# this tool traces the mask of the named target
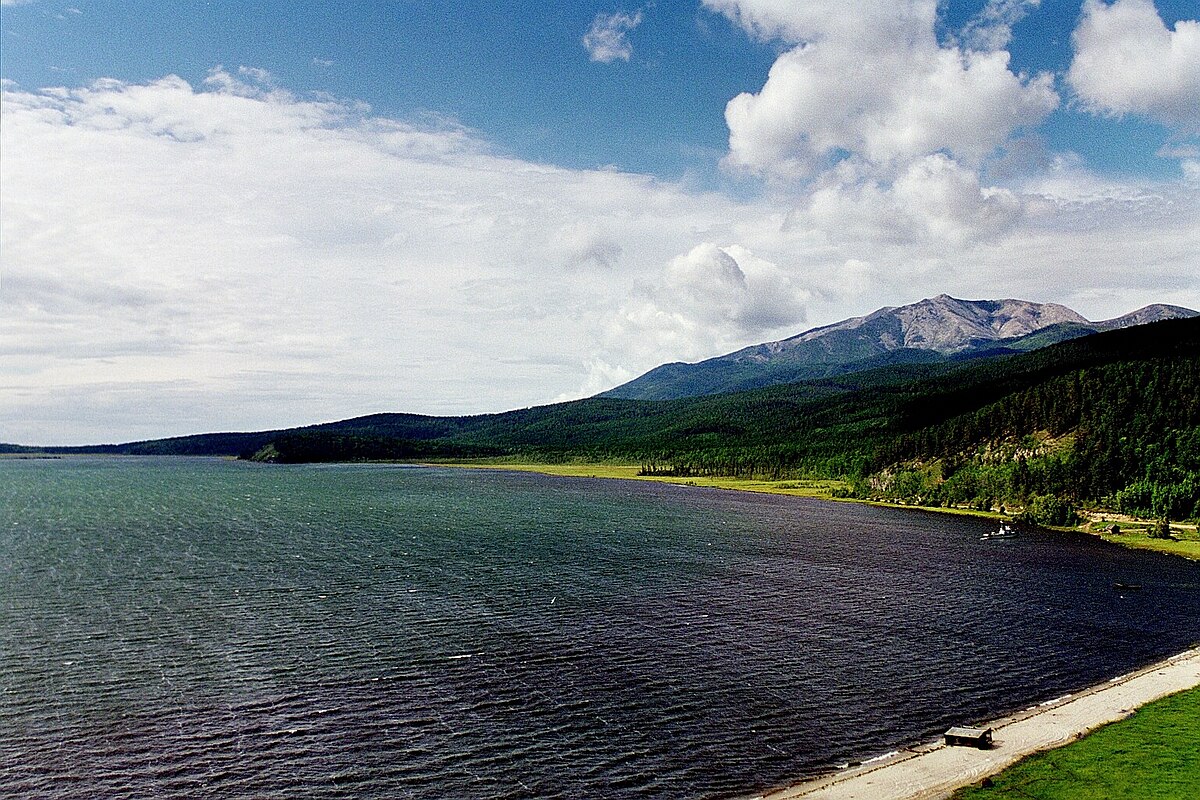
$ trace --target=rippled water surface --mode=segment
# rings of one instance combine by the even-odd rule
[[[1109,547],[1087,537],[1026,531],[1015,540],[981,542],[988,521],[721,491],[495,472],[382,466],[272,467],[203,459],[0,460],[0,796],[53,798],[266,797],[329,798],[711,797],[764,788],[930,736],[953,723],[979,720],[1047,699],[1163,657],[1200,639],[1200,568],[1186,561]],[[1122,595],[1113,583],[1143,585]]]

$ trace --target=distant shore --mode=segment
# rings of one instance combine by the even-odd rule
[[[641,475],[637,465],[590,463],[544,464],[524,462],[463,462],[452,461],[430,463],[435,466],[531,472],[560,477],[579,477],[647,481],[679,485],[821,499],[891,508],[925,511],[995,520],[1010,520],[1011,515],[994,511],[948,507],[922,506],[833,496],[833,488],[845,487],[845,482],[826,479],[791,479],[773,480],[727,477]],[[1082,532],[1125,547],[1150,550],[1200,561],[1200,533],[1195,526],[1173,523],[1173,529],[1189,538],[1166,540],[1149,538],[1148,531],[1151,523],[1131,519],[1114,511],[1099,510],[1084,513],[1085,523],[1073,528],[1053,528],[1057,530]],[[1104,531],[1110,521],[1123,525],[1126,532],[1115,534]]]
[[[1103,725],[1126,718],[1138,708],[1161,697],[1200,686],[1200,647],[1195,647],[1163,661],[998,720],[981,723],[976,727],[993,728],[994,744],[992,748],[950,747],[938,742],[912,748],[817,779],[753,796],[749,800],[846,800],[869,797],[873,800],[933,800],[994,775],[1031,754],[1067,745]]]
[[[354,461],[334,463],[398,463],[440,467],[530,472],[553,476],[633,480],[845,502],[888,508],[917,510],[1003,521],[1011,521],[1011,514],[969,508],[929,506],[834,496],[834,490],[848,488],[846,482],[832,479],[785,479],[775,480],[729,477],[641,475],[639,466],[632,464],[573,462],[561,464],[509,461],[498,459],[476,460],[447,459],[441,460]],[[1093,509],[1080,511],[1085,521],[1076,527],[1055,527],[1054,530],[1082,532],[1125,547],[1149,550],[1200,561],[1200,528],[1193,524],[1171,523],[1174,539],[1156,539],[1148,535],[1153,522],[1132,518],[1109,509]],[[0,455],[2,459],[56,459],[78,457],[118,459],[137,456],[114,454],[62,454],[31,451]],[[1107,531],[1112,523],[1121,526],[1122,532],[1114,534]]]

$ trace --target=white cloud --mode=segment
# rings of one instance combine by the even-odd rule
[[[596,223],[572,222],[561,227],[553,236],[552,243],[561,253],[561,263],[568,267],[613,269],[622,254],[622,247],[615,238]]]
[[[913,162],[888,186],[869,181],[852,186],[837,182],[817,188],[810,197],[809,213],[834,238],[850,241],[855,239],[882,240],[938,251],[954,250],[977,242],[990,240],[1012,229],[1024,215],[1024,202],[1010,190],[981,187],[979,176],[940,153]]]
[[[1156,154],[1157,156],[1165,158],[1192,159],[1200,157],[1200,145],[1196,145],[1173,142],[1169,142],[1160,147]]]
[[[1172,31],[1167,28],[1151,0],[1116,0],[1111,6],[1099,0],[1085,0],[1081,20],[1072,37],[1075,53],[1066,77],[1085,108],[1093,112],[1118,115],[1139,114],[1191,131],[1200,131],[1200,20],[1183,20],[1176,23]]]
[[[654,366],[629,362],[622,342],[594,343],[638,279],[740,214],[735,203],[717,195],[692,194],[642,176],[602,171],[569,171],[497,156],[475,134],[451,123],[423,126],[375,116],[358,104],[303,98],[261,84],[266,75],[215,70],[201,91],[173,76],[142,85],[106,80],[81,88],[27,92],[8,82],[3,89],[3,293],[0,297],[0,369],[8,400],[28,398],[0,412],[0,440],[41,441],[91,439],[74,431],[102,420],[58,419],[33,429],[56,394],[77,396],[89,386],[121,385],[121,397],[146,393],[126,414],[103,425],[116,437],[178,433],[180,421],[166,408],[144,414],[163,381],[186,381],[190,392],[207,391],[213,428],[263,427],[396,408],[446,413],[504,409],[546,400],[582,382],[588,364],[606,361],[617,370]],[[288,387],[269,403],[251,404],[243,398],[270,396],[276,384]]]
[[[965,243],[974,238],[986,239],[1011,228],[1023,212],[1021,201],[1009,190],[981,187],[977,174],[962,167],[942,154],[935,154],[915,163],[894,182],[894,197],[899,208],[908,212],[915,219],[912,228],[928,230],[933,236],[957,243]]]
[[[632,45],[628,38],[628,33],[640,25],[643,19],[643,11],[639,9],[633,13],[617,12],[610,14],[598,13],[582,39],[582,43],[592,61],[603,63],[610,63],[616,60],[628,61],[632,55]]]
[[[718,354],[751,341],[760,341],[771,333],[798,327],[806,318],[806,304],[813,295],[784,270],[739,245],[721,247],[708,241],[673,259],[652,283],[644,285],[621,307],[609,333],[624,341],[639,339],[652,350],[676,352],[678,359],[696,359]]]
[[[801,186],[802,204],[835,240],[865,237],[943,249],[992,239],[1015,225],[1023,214],[1023,200],[1010,192],[981,183],[980,169],[986,162],[1007,156],[1020,132],[1037,124],[1059,103],[1050,74],[1028,77],[1012,72],[1004,49],[1014,25],[1037,0],[991,0],[953,42],[941,43],[936,37],[937,3],[932,0],[871,0],[851,6],[823,0],[801,4],[770,0],[706,0],[707,7],[725,14],[758,37],[775,37],[792,46],[778,57],[759,93],[743,93],[727,103],[726,118],[730,132],[727,165],[766,177],[779,188]]]
[[[462,413],[501,410],[599,391],[666,361],[701,358],[942,291],[967,297],[1012,296],[1066,303],[1092,317],[1111,316],[1152,300],[1200,306],[1200,184],[1116,187],[1071,164],[1009,192],[982,185],[974,168],[942,152],[909,158],[885,175],[861,156],[847,159],[806,187],[743,201],[621,172],[565,170],[498,155],[478,134],[446,119],[417,124],[376,115],[359,103],[290,94],[257,70],[215,71],[201,88],[172,76],[140,85],[107,79],[85,87],[28,91],[4,82],[0,184],[0,440],[36,443],[97,442],[223,429],[260,429],[383,411]]]
[[[992,51],[1006,48],[1012,39],[1012,28],[1026,16],[1031,9],[1040,6],[1040,0],[989,0],[982,10],[967,23],[958,38],[965,47],[981,51]]]
[[[711,243],[701,243],[686,254],[674,258],[665,271],[662,283],[657,289],[660,304],[688,322],[709,328],[716,339],[737,341],[748,335],[758,336],[778,328],[795,325],[803,321],[805,313],[804,303],[812,297],[808,291],[795,285],[790,277],[775,264],[757,257],[745,247],[734,245],[723,248]]]
[[[841,3],[785,3],[772,0],[706,0],[706,5],[726,13],[760,35],[768,31],[795,45],[776,60],[762,89],[756,94],[744,93],[730,101],[725,114],[730,131],[730,164],[763,174],[807,178],[850,155],[886,170],[941,151],[970,164],[977,164],[1023,126],[1035,125],[1058,104],[1049,74],[1028,78],[1011,72],[1005,50],[985,52],[939,45],[935,35],[936,3],[931,0],[873,0],[850,8]]]
[[[896,35],[906,38],[920,37],[935,2],[913,2],[909,0],[862,0],[851,6],[837,0],[810,0],[801,4],[790,0],[702,0],[705,6],[730,18],[756,37],[766,40],[777,38],[792,43],[812,43],[831,38],[844,39],[859,35],[866,51],[871,52],[881,47],[888,35]]]

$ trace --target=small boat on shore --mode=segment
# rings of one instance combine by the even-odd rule
[[[1000,539],[1013,538],[1018,534],[1009,524],[1004,523],[997,530],[984,533],[980,538],[981,540]]]

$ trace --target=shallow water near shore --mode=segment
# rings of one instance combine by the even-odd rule
[[[282,467],[202,459],[73,459],[0,463],[0,797],[244,797],[386,798],[713,797],[771,787],[931,736],[952,724],[988,719],[1072,691],[1177,652],[1200,639],[1200,564],[1119,548],[1089,537],[1024,529],[1016,539],[979,541],[990,521],[800,499],[634,482],[555,478],[535,474],[375,465]]]

